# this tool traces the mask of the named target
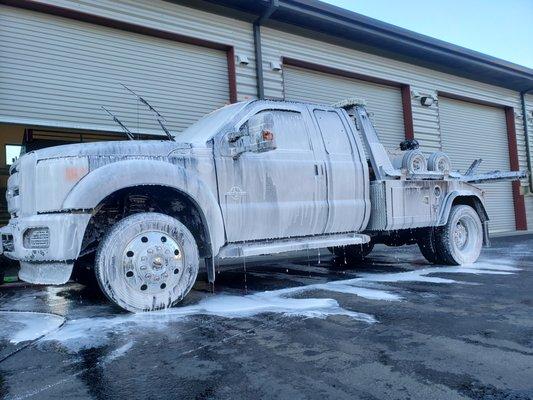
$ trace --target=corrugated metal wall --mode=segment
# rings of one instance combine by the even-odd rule
[[[271,62],[279,63],[282,57],[287,57],[379,78],[396,81],[411,85],[412,91],[436,96],[438,92],[446,92],[513,107],[517,112],[516,122],[519,160],[521,168],[526,169],[525,139],[520,109],[520,98],[517,92],[439,72],[426,68],[331,44],[332,39],[324,35],[318,41],[315,33],[290,34],[280,30],[264,27],[262,31],[263,35],[263,64],[267,97],[284,98],[283,72],[274,70],[271,66]],[[222,16],[160,0],[147,1],[125,0],[100,0],[96,2],[89,0],[38,0],[41,2],[150,27],[235,46],[236,55],[248,56],[250,63],[246,65],[237,65],[237,81],[238,99],[243,100],[255,96],[256,90],[252,28],[250,23],[228,18]],[[437,103],[430,107],[422,107],[418,99],[413,97],[412,102],[415,136],[427,152],[442,149]],[[528,209],[529,226],[533,229],[533,197],[526,197],[526,205]]]
[[[476,157],[483,160],[478,172],[486,172],[496,170],[506,171],[510,168],[505,110],[498,108],[485,106],[447,98],[441,96],[439,102],[439,115],[442,137],[442,148],[451,158],[453,170],[465,171]],[[490,228],[491,232],[513,231],[515,227],[515,217],[511,182],[500,182],[478,185],[485,190],[487,201],[486,205],[490,220]]]
[[[531,164],[533,164],[533,95],[526,95],[526,106],[528,122],[529,136],[529,141],[531,153],[530,156],[531,160]],[[528,229],[533,230],[533,193],[529,193],[529,194],[525,199],[526,209],[527,215]],[[533,170],[529,172],[533,175]]]
[[[166,117],[170,129],[179,132],[209,112],[229,102],[228,66],[226,52],[133,33],[21,9],[1,7],[0,50],[2,60],[0,67],[0,118],[5,122],[15,122],[37,125],[106,130],[120,129],[100,107],[105,106],[118,116],[132,131],[160,134],[161,130],[152,114],[120,85],[124,84],[141,94]]]
[[[256,95],[256,90],[254,53],[252,27],[251,23],[246,22],[161,0],[140,1],[133,0],[39,0],[40,3],[45,3],[118,20],[193,37],[234,46],[236,54],[243,54],[249,57],[250,63],[246,66],[237,65],[237,85],[239,101]]]
[[[395,149],[399,147],[399,143],[405,139],[403,120],[403,112],[400,89],[396,87],[386,86],[309,70],[286,65],[283,71],[284,85],[284,99],[331,104],[350,97],[356,97],[365,99],[368,109],[373,115],[373,119],[380,138],[386,148]]]
[[[270,28],[263,28],[263,43],[265,82],[267,96],[275,98],[283,98],[283,82],[282,73],[271,68],[269,62],[274,61],[280,62],[281,57],[288,57],[320,65],[411,85],[412,91],[422,94],[436,95],[438,91],[446,92],[495,103],[500,103],[514,107],[518,110],[520,106],[520,98],[517,92],[439,72],[426,68],[355,50],[310,38],[311,34],[303,36],[293,34]],[[438,121],[438,107],[437,103],[430,107],[423,107],[418,99],[413,98],[412,103],[415,134],[426,149],[435,150],[441,149]],[[521,126],[517,117],[517,130],[520,131]],[[522,152],[524,162],[526,153]]]

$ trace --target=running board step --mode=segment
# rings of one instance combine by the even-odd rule
[[[237,258],[262,255],[273,254],[302,250],[363,244],[369,242],[370,238],[368,235],[356,233],[341,234],[317,236],[297,238],[272,240],[266,241],[258,241],[246,243],[235,243],[224,246],[220,251],[218,258],[224,259],[231,258]]]

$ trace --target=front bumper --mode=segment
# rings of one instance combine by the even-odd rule
[[[1,244],[0,248],[2,253],[8,258],[20,261],[21,267],[18,278],[31,283],[50,284],[63,284],[70,278],[73,262],[79,255],[86,227],[91,216],[85,213],[58,213],[56,214],[43,214],[11,219],[8,225],[0,229]],[[49,228],[49,239],[45,248],[29,248],[24,245],[24,233],[30,228]]]

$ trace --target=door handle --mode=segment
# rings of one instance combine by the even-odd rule
[[[324,165],[322,164],[314,164],[314,169],[316,177],[317,176],[323,176],[324,174]]]

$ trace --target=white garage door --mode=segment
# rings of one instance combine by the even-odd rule
[[[290,66],[283,66],[285,99],[290,100],[332,104],[350,97],[364,98],[368,109],[373,115],[373,120],[379,136],[384,146],[389,149],[395,149],[399,147],[399,143],[405,139],[402,102],[401,93],[399,88],[376,84],[367,82]]]
[[[137,100],[122,87],[121,83],[130,87],[147,99],[166,117],[172,130],[181,131],[206,113],[226,104],[230,100],[226,52],[171,41],[6,6],[0,6],[0,121],[28,124],[104,130],[119,130],[100,107],[105,106],[111,110],[133,130],[148,133],[161,133],[151,116]]]
[[[478,171],[483,172],[495,170],[510,171],[510,166],[505,113],[503,109],[492,107],[441,97],[439,101],[439,113],[441,128],[442,149],[450,156],[453,165],[451,169],[465,171],[475,158],[480,158],[484,159]],[[494,232],[515,230],[515,219],[512,189],[512,185],[509,181],[500,183],[484,184],[480,185],[487,193],[487,209],[490,219],[490,230]]]

